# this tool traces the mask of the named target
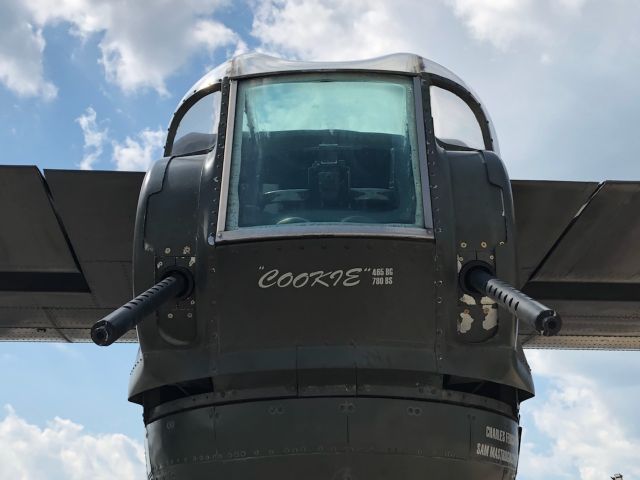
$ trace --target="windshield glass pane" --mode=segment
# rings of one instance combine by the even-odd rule
[[[312,225],[321,224],[382,224],[403,227],[424,227],[421,197],[413,86],[412,78],[387,75],[331,74],[308,74],[304,75],[253,79],[240,82],[238,87],[226,229],[233,230],[244,227]]]
[[[215,144],[217,127],[220,109],[220,92],[216,91],[205,96],[196,102],[184,115],[180,121],[171,150],[171,155],[181,155],[210,149]]]
[[[481,150],[485,148],[482,132],[479,123],[470,107],[460,97],[453,93],[440,87],[432,86],[430,89],[431,105],[435,136],[440,140],[448,144]]]

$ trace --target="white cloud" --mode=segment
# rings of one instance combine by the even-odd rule
[[[522,410],[534,419],[535,427],[541,436],[534,446],[525,422],[524,441],[522,447],[520,469],[522,480],[557,479],[561,478],[574,479],[577,472],[581,480],[603,480],[621,471],[625,478],[640,478],[640,465],[638,453],[640,449],[640,426],[637,420],[637,396],[640,389],[640,381],[637,375],[640,365],[635,359],[637,352],[612,353],[608,352],[570,352],[528,351],[527,355],[536,378],[550,381],[550,392],[540,404],[536,401],[535,410],[525,403]]]
[[[92,169],[94,164],[98,161],[103,152],[104,146],[108,138],[108,130],[99,128],[96,119],[97,113],[92,107],[88,107],[84,113],[76,119],[82,130],[84,138],[84,155],[82,160],[79,165],[81,169],[86,170]]]
[[[478,92],[495,120],[503,156],[514,178],[537,178],[585,180],[626,179],[640,176],[640,163],[627,161],[628,152],[640,149],[640,138],[633,127],[640,121],[640,106],[636,79],[640,73],[640,56],[634,54],[640,47],[640,35],[637,26],[640,15],[640,3],[617,0],[605,3],[585,0],[400,0],[393,2],[378,0],[257,0],[252,32],[263,51],[286,57],[313,60],[344,60],[366,58],[399,51],[414,52],[441,63],[456,72]]]
[[[143,171],[148,169],[153,161],[161,156],[167,132],[160,128],[153,130],[148,128],[144,129],[134,136],[128,136],[122,141],[111,139],[107,128],[101,128],[97,118],[97,113],[92,107],[88,107],[83,114],[75,119],[83,131],[84,143],[84,155],[79,165],[82,170],[89,170],[94,168],[95,164],[101,161],[106,146],[111,146],[112,150],[111,160],[117,170],[138,171]]]
[[[144,449],[142,445],[122,434],[92,434],[84,432],[83,426],[57,417],[42,428],[19,417],[12,407],[6,405],[4,419],[0,420],[0,478],[22,480],[85,480],[89,478],[97,480],[110,480],[114,479],[135,480],[145,478],[145,464]]]
[[[166,134],[165,130],[159,129],[155,130],[145,129],[139,133],[135,138],[128,137],[122,142],[113,142],[113,154],[112,159],[118,170],[147,170],[153,161],[160,157]]]
[[[536,41],[545,40],[550,34],[545,23],[539,21],[539,13],[543,11],[540,0],[446,0],[452,6],[456,14],[461,17],[473,35],[477,39],[490,41],[495,47],[506,49],[512,41],[519,38],[526,38]]]
[[[298,56],[308,59],[338,60],[359,58],[406,50],[421,53],[438,45],[433,40],[443,40],[432,34],[444,17],[441,7],[446,6],[461,20],[472,37],[480,41],[487,41],[499,50],[507,50],[514,41],[522,40],[541,45],[551,45],[561,37],[562,29],[555,27],[574,21],[584,7],[586,0],[428,0],[424,1],[400,0],[393,3],[381,0],[364,0],[357,2],[346,0],[260,0],[256,7],[252,34],[261,41],[263,49],[291,56]],[[458,38],[458,48],[463,39]]]
[[[200,51],[212,52],[221,47],[233,45],[239,41],[237,35],[221,23],[209,18],[220,2],[218,0],[196,1],[167,0],[162,2],[152,1],[117,3],[110,3],[104,9],[106,16],[98,27],[93,26],[93,32],[104,30],[105,34],[99,45],[102,53],[101,61],[108,79],[118,85],[126,92],[131,92],[141,88],[150,87],[161,93],[166,93],[165,79],[185,64],[188,58]],[[86,25],[86,30],[92,27]]]
[[[20,0],[6,0],[0,7],[0,83],[20,96],[27,97],[40,97],[46,100],[55,98],[57,91],[56,86],[44,79],[42,56],[45,44],[41,28],[34,24],[29,11],[25,8]]]
[[[42,32],[44,27],[60,24],[69,24],[72,33],[83,39],[100,34],[99,48],[101,53],[99,61],[104,69],[106,78],[128,93],[149,87],[163,94],[167,93],[165,79],[184,66],[191,57],[200,53],[212,53],[223,46],[235,48],[243,45],[237,34],[212,17],[225,0],[143,0],[132,2],[96,0],[10,0],[0,5],[0,81],[19,95],[39,95],[45,98],[55,97],[56,89],[44,76],[42,65],[45,42]]]
[[[506,50],[515,42],[522,40],[535,44],[553,46],[562,35],[581,14],[587,0],[444,0],[463,21],[473,37],[479,40],[487,41],[499,49]]]
[[[390,53],[396,51],[416,50],[410,31],[413,23],[404,23],[411,16],[400,12],[407,12],[407,8],[420,11],[421,20],[426,27],[429,23],[430,11],[420,3],[403,0],[399,0],[393,3],[382,0],[370,0],[355,2],[348,0],[261,0],[254,13],[252,34],[260,40],[262,50],[286,56],[300,57],[309,60],[335,60],[356,59]]]

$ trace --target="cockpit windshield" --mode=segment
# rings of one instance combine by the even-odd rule
[[[400,227],[424,227],[413,83],[411,77],[378,74],[322,73],[248,79],[240,81],[238,86],[226,225],[226,231],[248,227],[332,224],[382,224]]]

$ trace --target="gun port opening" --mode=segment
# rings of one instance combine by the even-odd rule
[[[163,272],[162,277],[163,281],[170,277],[175,277],[181,286],[179,293],[175,296],[180,300],[183,300],[189,297],[193,292],[195,285],[193,274],[187,268],[172,266],[171,268]]]
[[[492,266],[482,261],[475,260],[464,264],[459,274],[459,285],[463,292],[473,296],[474,295],[485,295],[484,287],[486,286],[486,279],[495,276]]]
[[[95,333],[95,338],[99,343],[103,343],[106,341],[108,336],[105,330],[103,329],[97,329]]]

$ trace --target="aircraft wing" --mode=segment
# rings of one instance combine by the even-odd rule
[[[574,182],[512,181],[514,205],[518,232],[518,252],[521,286],[525,293],[557,310],[563,318],[563,328],[558,336],[541,338],[521,325],[520,338],[526,348],[640,349],[640,182],[619,182],[609,181],[602,183]]]
[[[96,321],[128,301],[132,294],[131,257],[136,206],[144,173],[83,171],[45,170],[44,175],[34,166],[0,166],[0,339],[12,341],[46,341],[67,342],[90,341],[89,328]],[[133,330],[123,340],[137,341]]]
[[[45,170],[44,175],[34,166],[0,166],[0,340],[52,341],[65,342],[90,341],[89,329],[94,322],[128,301],[132,294],[131,255],[137,199],[144,174],[136,172],[116,172]],[[558,310],[564,319],[563,331],[556,337],[541,337],[521,326],[520,340],[528,348],[573,348],[640,349],[640,183],[624,182],[589,183],[582,182],[512,181],[517,223],[521,287],[526,293]],[[130,332],[123,340],[136,341],[135,332]]]

